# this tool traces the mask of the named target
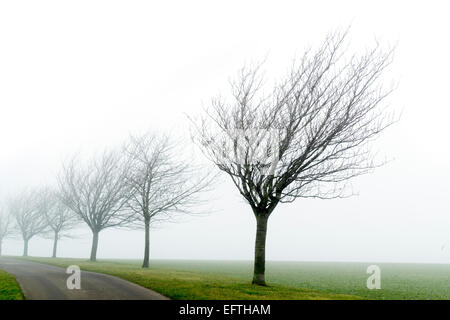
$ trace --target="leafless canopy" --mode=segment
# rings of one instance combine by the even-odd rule
[[[70,231],[75,228],[80,221],[79,217],[71,210],[67,206],[63,204],[59,195],[56,191],[50,188],[43,188],[40,194],[42,211],[47,221],[49,234],[47,236],[53,240],[53,252],[52,257],[56,257],[58,241],[64,237],[70,237]]]
[[[63,204],[69,208],[74,212],[89,226],[92,231],[97,232],[110,227],[122,226],[130,221],[130,215],[125,212],[124,208],[128,195],[126,187],[124,183],[126,169],[123,164],[120,154],[114,151],[105,151],[100,157],[92,159],[86,166],[75,158],[63,166],[63,172],[58,176],[60,198]]]
[[[151,223],[172,220],[175,214],[191,213],[195,206],[201,203],[199,195],[208,189],[213,178],[208,172],[183,159],[180,146],[167,136],[149,133],[142,136],[131,136],[129,140],[124,147],[124,151],[127,158],[128,172],[126,179],[131,195],[127,203],[128,207],[134,212],[139,219],[139,227],[145,228],[145,249],[143,267],[149,267],[149,231]]]
[[[43,200],[45,208],[44,212],[49,228],[56,234],[58,239],[68,235],[67,232],[74,228],[79,222],[79,217],[62,202],[61,198],[57,192],[50,189],[46,189],[41,196]]]
[[[236,81],[232,83],[232,101],[228,102],[223,99],[215,99],[203,118],[196,123],[194,137],[205,153],[220,169],[228,174],[241,194],[250,205],[257,220],[257,229],[255,245],[255,266],[253,283],[265,286],[265,246],[268,218],[279,203],[290,202],[302,197],[331,198],[345,196],[345,180],[368,172],[376,166],[368,146],[372,139],[392,123],[381,104],[391,91],[383,89],[380,83],[381,75],[391,61],[393,51],[384,52],[378,44],[363,54],[345,57],[345,40],[348,32],[330,34],[316,52],[307,51],[298,62],[294,63],[286,77],[276,84],[270,94],[265,93],[264,79],[260,70],[261,66],[242,69]]]
[[[361,55],[354,55],[346,59],[345,50],[346,32],[330,34],[316,52],[307,51],[300,60],[294,64],[285,78],[275,86],[271,94],[264,94],[264,80],[260,70],[261,66],[242,69],[237,80],[232,83],[233,102],[226,102],[222,99],[214,99],[205,117],[196,123],[195,137],[208,157],[223,171],[229,174],[239,191],[256,212],[270,213],[279,202],[290,202],[300,197],[332,198],[342,196],[344,189],[339,183],[369,171],[375,166],[367,144],[393,122],[379,103],[392,91],[383,89],[379,82],[380,76],[391,61],[393,51],[384,52],[379,45]],[[267,161],[260,161],[265,153]]]
[[[2,254],[2,246],[3,240],[7,238],[11,235],[13,234],[12,224],[12,220],[11,217],[7,211],[0,204],[0,257]]]
[[[179,153],[180,145],[172,141],[168,136],[148,133],[142,136],[131,136],[124,149],[127,158],[128,172],[126,180],[132,195],[128,201],[128,207],[139,216],[142,221],[148,220],[152,222],[170,221],[175,213],[192,213],[193,207],[200,202],[199,196],[201,192],[206,191],[211,183],[212,176],[203,170],[186,160],[182,160],[183,156]]]
[[[39,234],[45,233],[47,231],[48,227],[47,221],[44,214],[40,194],[38,190],[27,190],[10,199],[8,208],[13,217],[15,218],[16,224],[21,234],[24,241],[24,250],[23,255],[28,256],[28,243],[31,238]]]
[[[0,207],[0,240],[4,239],[5,238],[12,233],[11,227],[12,225],[12,221],[9,214],[7,214],[7,211],[3,209],[5,208]]]
[[[123,162],[123,158],[119,152],[113,151],[106,151],[97,158],[94,158],[86,164],[84,164],[74,158],[68,163],[63,165],[62,173],[58,176],[59,189],[59,193],[62,203],[79,216],[89,227],[93,234],[93,244],[91,254],[91,260],[95,262],[98,242],[98,235],[101,230],[108,228],[127,225],[134,217],[124,208],[129,198],[129,190],[124,182],[126,178],[126,172],[127,168]]]

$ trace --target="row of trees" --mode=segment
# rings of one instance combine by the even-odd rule
[[[376,166],[369,148],[369,143],[394,121],[380,105],[392,90],[383,88],[381,76],[391,62],[393,50],[383,51],[378,44],[360,54],[346,55],[348,31],[331,33],[316,51],[308,50],[290,69],[287,75],[268,89],[260,66],[242,69],[237,78],[232,84],[231,99],[215,98],[202,117],[191,119],[193,139],[216,167],[228,175],[238,191],[249,205],[256,219],[256,229],[253,284],[265,285],[265,254],[268,220],[279,204],[292,202],[299,198],[316,198],[327,199],[346,196],[345,181],[370,171]],[[91,260],[95,262],[99,233],[104,229],[137,223],[145,229],[145,254],[143,267],[148,267],[149,247],[149,231],[151,222],[169,218],[175,212],[190,212],[199,202],[198,196],[210,186],[213,179],[210,174],[205,174],[175,156],[173,146],[166,137],[158,138],[146,136],[132,139],[120,152],[108,152],[84,165],[75,159],[65,165],[58,179],[57,203],[73,213],[91,229],[93,236]],[[21,231],[26,246],[31,237],[45,229],[46,221],[41,213],[50,209],[53,205],[17,198],[10,209]],[[55,244],[59,234],[54,227]]]
[[[78,222],[75,215],[60,201],[58,195],[55,191],[48,188],[40,188],[42,189],[28,190],[23,192],[10,199],[6,207],[4,207],[0,216],[0,252],[3,239],[20,234],[24,243],[23,255],[28,256],[28,245],[30,240],[37,235],[42,235],[45,237],[50,237],[54,239],[52,256],[56,257],[58,241],[63,237],[68,236],[67,232],[77,225]]]
[[[108,228],[118,227],[141,228],[145,230],[145,247],[143,267],[149,267],[149,237],[151,223],[172,220],[177,213],[193,213],[200,201],[200,194],[207,191],[214,177],[189,161],[183,160],[182,151],[179,144],[174,142],[167,136],[150,133],[142,136],[132,136],[121,148],[105,151],[101,154],[84,162],[78,157],[74,157],[69,161],[64,163],[61,171],[57,177],[57,184],[54,188],[47,187],[34,190],[27,190],[8,200],[0,217],[0,249],[2,239],[19,233],[24,243],[23,255],[28,256],[28,243],[36,235],[51,236],[54,240],[52,257],[56,257],[58,240],[69,235],[69,231],[84,223],[92,231],[92,244],[90,260],[96,262],[99,237],[100,232]]]

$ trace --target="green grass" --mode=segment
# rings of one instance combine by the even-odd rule
[[[266,277],[269,287],[260,287],[251,285],[252,263],[247,261],[200,261],[178,260],[151,260],[151,268],[147,270],[140,269],[140,261],[132,260],[104,260],[94,263],[78,259],[29,258],[36,261],[66,267],[71,264],[77,264],[84,270],[105,273],[117,276],[155,290],[173,299],[334,299],[450,299],[450,264],[391,264],[383,263],[377,264],[381,269],[381,290],[367,290],[366,283],[368,276],[366,270],[370,263],[295,262],[268,262],[266,268]]]
[[[1,270],[0,271],[0,300],[23,300],[23,295],[19,286],[17,282],[13,276]]]
[[[73,259],[27,258],[33,261],[64,267],[71,265],[77,265],[83,270],[103,273],[113,275],[138,284],[144,287],[152,289],[172,299],[193,299],[197,300],[208,299],[226,300],[233,299],[243,300],[250,299],[264,299],[283,300],[287,299],[302,300],[324,300],[337,299],[341,300],[360,299],[359,297],[342,294],[327,293],[316,290],[277,284],[264,287],[252,285],[247,277],[241,277],[219,272],[205,272],[191,268],[183,268],[183,261],[171,262],[155,262],[149,270],[143,270],[137,261],[100,261],[93,263],[85,260]],[[217,270],[221,270],[223,264],[216,264]]]

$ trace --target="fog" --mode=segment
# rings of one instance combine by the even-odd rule
[[[189,145],[187,115],[198,115],[215,95],[229,93],[229,80],[245,63],[266,60],[267,74],[275,76],[285,71],[295,57],[301,54],[307,46],[319,43],[329,31],[351,25],[350,38],[352,48],[360,49],[370,46],[376,38],[386,45],[397,45],[394,61],[386,78],[387,84],[392,80],[399,85],[389,99],[390,107],[400,115],[400,121],[383,133],[373,146],[380,158],[390,161],[370,174],[352,180],[352,187],[359,195],[350,198],[331,200],[298,199],[295,203],[279,205],[268,222],[267,260],[401,262],[450,263],[450,176],[448,76],[450,72],[448,32],[450,24],[446,2],[386,1],[369,2],[355,1],[223,1],[167,1],[159,3],[144,1],[9,1],[2,1],[0,7],[0,200],[24,188],[53,183],[63,160],[77,152],[89,154],[120,143],[131,133],[159,130],[184,137]],[[183,218],[179,223],[167,223],[151,231],[150,251],[152,259],[253,259],[255,220],[249,206],[243,201],[227,176],[221,175],[221,181],[208,196],[211,214]],[[110,229],[100,233],[98,258],[143,258],[143,231]],[[74,239],[63,239],[58,247],[59,257],[89,257],[91,234],[88,228],[79,228]],[[50,256],[53,241],[34,237],[30,242],[29,255]],[[21,255],[23,242],[18,238],[5,240],[3,254]]]

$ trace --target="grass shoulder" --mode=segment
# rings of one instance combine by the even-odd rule
[[[0,300],[22,300],[25,298],[24,297],[21,290],[19,285],[14,277],[10,274],[2,270],[0,270]]]

